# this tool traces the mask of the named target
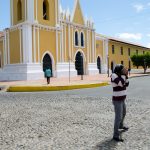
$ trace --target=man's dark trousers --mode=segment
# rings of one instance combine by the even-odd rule
[[[123,128],[124,124],[123,126],[124,119],[126,115],[126,107],[125,100],[121,100],[123,101],[113,101],[114,108],[115,112],[115,116],[114,127],[114,132],[113,137],[118,138],[119,138],[120,133],[119,132],[119,128]]]

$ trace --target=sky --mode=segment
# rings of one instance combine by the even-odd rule
[[[83,13],[84,17],[88,18],[93,20],[95,25],[96,33],[103,34],[109,36],[115,37],[116,38],[120,38],[127,41],[136,43],[141,44],[144,46],[150,47],[150,0],[80,0],[81,6]],[[11,0],[0,0],[0,31],[4,29],[5,28],[10,27],[10,6],[9,1]],[[74,2],[75,0],[60,0],[63,10],[67,10],[68,7],[72,13]]]

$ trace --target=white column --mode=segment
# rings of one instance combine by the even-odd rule
[[[5,64],[7,64],[7,35],[6,31],[4,32],[5,38]]]
[[[62,50],[62,31],[59,33],[60,37],[60,51],[59,58],[59,62],[62,62],[62,56],[61,58]]]
[[[19,31],[20,41],[20,63],[22,63],[23,62],[22,57],[22,29],[20,27]]]
[[[27,0],[25,0],[25,20],[27,20]]]
[[[58,12],[58,8],[57,4],[58,6],[57,0],[55,0],[55,17],[56,27],[58,23],[58,17],[57,10]]]
[[[7,48],[8,56],[8,64],[10,64],[10,49],[9,36],[9,31],[7,31],[7,44],[8,48],[7,46],[8,50]]]
[[[61,1],[57,0],[57,11],[58,9],[57,14],[58,12],[57,19],[57,24],[61,23],[60,22],[60,12],[59,5],[60,7],[60,2]]]
[[[4,66],[6,64],[5,51],[5,39],[3,39],[3,60]]]
[[[107,60],[107,56],[109,55],[108,46],[108,40],[104,40],[105,45],[104,43],[105,48],[104,46],[104,48],[106,56],[105,59],[106,57],[106,63],[108,63]]]
[[[88,32],[89,32],[87,28],[87,60],[89,64],[89,36]]]
[[[72,59],[74,59],[74,34],[73,25],[72,28]]]
[[[39,27],[37,31],[38,31],[38,61],[40,64],[40,36],[39,29],[40,31]]]
[[[91,53],[91,31],[89,29],[89,62],[91,63],[92,62],[91,59],[92,58]]]
[[[33,60],[35,64],[36,62],[36,29],[37,28],[33,27],[33,38],[34,50],[34,60]]]
[[[94,34],[92,30],[92,61],[94,64],[94,52],[95,54],[94,46],[95,42],[94,44]]]
[[[11,9],[10,13],[11,19],[11,26],[13,26],[13,2],[14,1],[10,0]]]
[[[27,0],[27,21],[33,23],[34,21],[34,0]]]
[[[108,70],[108,57],[109,53],[108,48],[108,40],[106,39],[104,39],[104,48],[103,49],[105,54],[104,58],[105,60],[104,65],[104,69],[103,69],[106,74]]]
[[[24,25],[22,26],[23,30],[23,54],[24,54],[23,58],[23,62],[26,63],[32,63],[32,26],[28,25]]]
[[[37,3],[38,0],[36,0],[36,21],[37,23],[37,18],[38,12],[37,14],[38,10],[38,4],[37,6],[38,1]]]
[[[60,62],[62,62],[62,30],[60,33]]]
[[[56,65],[58,62],[58,31],[56,29]]]
[[[96,46],[96,35],[94,31],[94,45],[95,53],[95,57],[94,62],[98,63],[97,62],[97,58],[96,53],[97,55]]]
[[[64,60],[67,61],[65,59],[67,54],[67,50],[66,46],[67,48],[66,43],[66,28],[67,26],[65,24],[64,28],[65,26],[65,42],[64,40],[65,44],[65,51]]]

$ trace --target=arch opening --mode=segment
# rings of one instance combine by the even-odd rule
[[[49,20],[49,4],[47,0],[44,0],[43,3],[43,19],[45,20]]]
[[[82,31],[81,34],[81,46],[84,47],[84,35]]]
[[[101,59],[98,55],[97,62],[97,67],[99,71],[99,74],[101,74]]]
[[[78,36],[78,32],[76,30],[75,35],[75,46],[78,46],[79,44]]]
[[[17,7],[17,17],[18,21],[22,20],[22,4],[21,0],[18,0]]]
[[[84,73],[84,67],[83,58],[83,54],[80,52],[79,51],[76,55],[75,60],[75,67],[77,71],[77,75],[83,75]]]
[[[53,71],[52,64],[52,60],[49,54],[47,52],[43,58],[43,69],[44,73],[45,71],[48,67],[51,71],[52,77],[53,75]]]

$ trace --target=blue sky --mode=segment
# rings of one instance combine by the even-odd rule
[[[149,46],[150,48],[150,0],[123,0],[125,1],[117,0],[80,0],[82,9],[83,11],[83,15],[93,19],[94,20],[96,32],[102,34],[115,37],[121,38],[130,42],[134,42],[139,43],[145,46]],[[10,15],[9,4],[9,0],[0,0],[0,30],[2,30],[5,28],[10,26]],[[71,12],[72,8],[73,10],[74,0],[60,0],[63,9],[67,9],[69,6]]]

